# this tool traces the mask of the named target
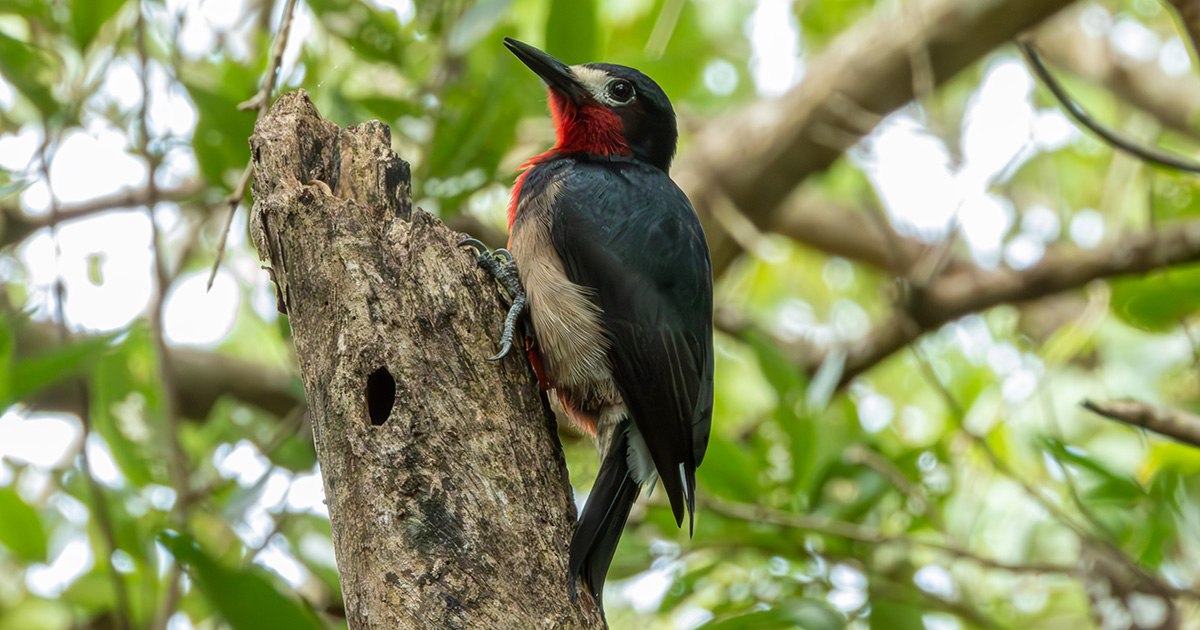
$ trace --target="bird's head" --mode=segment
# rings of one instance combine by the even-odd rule
[[[550,96],[550,107],[555,126],[557,141],[552,153],[583,153],[630,156],[667,171],[675,151],[677,136],[675,114],[666,94],[652,79],[634,68],[612,64],[592,63],[569,66],[537,48],[510,38],[504,38],[505,46],[546,83]]]

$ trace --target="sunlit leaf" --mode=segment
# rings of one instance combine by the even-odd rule
[[[56,600],[39,598],[30,596],[19,599],[16,604],[5,608],[4,614],[0,616],[0,630],[52,630],[71,627],[75,619],[73,612],[69,606]]]
[[[1145,490],[1133,479],[1127,476],[1118,474],[1112,471],[1100,461],[1079,448],[1068,445],[1056,439],[1048,438],[1042,440],[1044,445],[1060,462],[1071,465],[1088,476],[1088,485],[1085,491],[1088,498],[1097,501],[1115,501],[1127,505],[1129,501],[1145,496]]]

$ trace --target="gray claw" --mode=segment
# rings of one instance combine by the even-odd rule
[[[486,359],[490,361],[499,361],[511,353],[517,325],[527,307],[527,297],[521,284],[516,263],[509,251],[501,248],[491,252],[479,239],[467,238],[459,242],[459,247],[470,247],[477,252],[477,264],[489,272],[506,290],[511,300],[511,305],[506,316],[500,342],[500,353]],[[524,320],[524,332],[529,333],[531,329],[528,320]]]

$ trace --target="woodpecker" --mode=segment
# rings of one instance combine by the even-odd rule
[[[606,575],[627,517],[642,488],[661,480],[678,527],[687,515],[690,534],[694,527],[695,474],[708,444],[713,402],[712,271],[706,240],[691,202],[667,175],[677,141],[675,114],[666,94],[652,79],[636,69],[602,62],[570,66],[528,44],[506,37],[503,44],[546,83],[556,140],[551,149],[526,161],[513,187],[508,211],[509,249],[492,252],[473,238],[462,242],[478,250],[478,261],[504,285],[512,300],[496,360],[509,354],[519,321],[526,321],[526,348],[538,378],[574,423],[596,438],[602,463],[569,547],[569,586],[573,598],[580,579],[599,606]]]

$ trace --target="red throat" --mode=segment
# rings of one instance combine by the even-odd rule
[[[579,105],[555,90],[550,90],[550,108],[556,134],[556,143],[549,153],[570,153],[581,152],[602,155],[630,155],[630,151],[625,139],[623,124],[620,118],[613,110],[591,101]]]
[[[553,156],[574,153],[586,153],[608,156],[616,155],[625,156],[632,155],[624,136],[623,124],[619,116],[610,109],[593,102],[578,104],[555,90],[549,89],[549,103],[556,136],[556,143],[551,149],[530,159],[520,167],[524,170],[518,177],[512,190],[508,211],[508,225],[510,234],[515,217],[519,193],[529,168]]]

